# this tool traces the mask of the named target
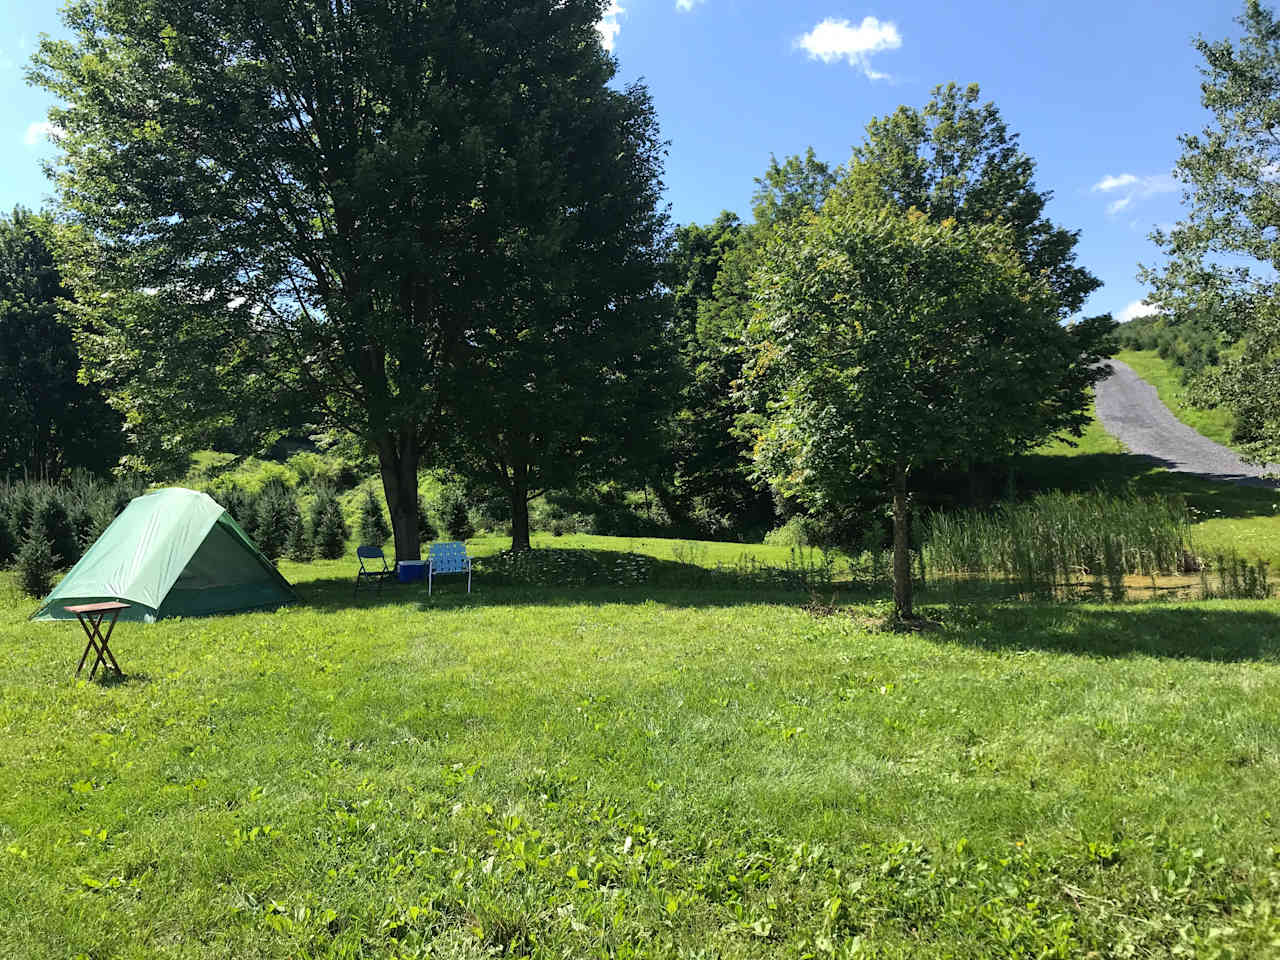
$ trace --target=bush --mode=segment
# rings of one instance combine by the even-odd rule
[[[361,508],[358,532],[361,545],[376,546],[380,547],[386,543],[392,532],[384,516],[381,504],[371,490],[367,490]]]
[[[296,562],[310,562],[314,556],[314,549],[296,499],[288,498],[288,514],[289,532],[285,545],[285,554],[292,560]]]
[[[252,514],[250,499],[243,489],[233,484],[224,488],[215,499],[231,516],[247,535],[253,540],[252,531],[256,524],[256,518]]]
[[[4,512],[0,510],[0,566],[6,565],[13,557],[17,548],[16,539],[10,528],[8,517]]]
[[[51,541],[46,530],[38,519],[32,522],[17,554],[17,564],[20,588],[27,594],[41,599],[50,592],[52,585],[52,572],[61,560],[53,550]]]
[[[456,540],[465,540],[475,536],[475,528],[471,522],[465,489],[459,484],[448,484],[440,489],[436,502],[436,517],[451,539]]]
[[[312,534],[314,545],[320,556],[326,559],[340,559],[344,554],[349,532],[344,519],[338,499],[332,490],[325,489],[318,494],[312,506],[311,517]]]
[[[33,518],[37,504],[37,498],[35,488],[29,484],[22,483],[15,486],[11,491],[8,498],[9,503],[8,507],[9,527],[13,534],[16,543],[21,543],[24,538]]]
[[[769,545],[791,547],[807,547],[813,545],[810,540],[810,533],[803,517],[799,516],[794,516],[781,526],[769,532],[764,538],[764,543]]]
[[[422,497],[419,495],[417,501],[417,520],[420,539],[424,543],[429,543],[437,539],[437,530],[430,520]]]
[[[74,530],[60,491],[50,487],[37,503],[32,522],[32,528],[41,528],[59,565],[69,567],[79,559],[80,552]]]
[[[296,504],[288,493],[278,489],[269,489],[259,499],[254,539],[261,552],[274,563],[283,556],[291,535],[291,515],[297,514],[300,522]]]
[[[74,504],[69,511],[69,520],[76,543],[76,555],[81,558],[101,533],[97,526],[97,518],[93,509],[89,504],[82,501]]]

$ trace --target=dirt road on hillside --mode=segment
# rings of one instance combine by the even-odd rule
[[[1210,479],[1256,486],[1280,487],[1280,481],[1263,479],[1265,473],[1280,473],[1280,464],[1270,464],[1266,468],[1244,463],[1235,452],[1206,438],[1177,419],[1159,399],[1156,389],[1138,376],[1126,363],[1111,359],[1112,375],[1096,386],[1096,410],[1098,418],[1106,430],[1118,439],[1133,453],[1151,458],[1168,470],[1196,474]]]

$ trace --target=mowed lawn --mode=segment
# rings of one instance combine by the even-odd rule
[[[82,642],[76,624],[26,624],[32,603],[0,576],[0,955],[8,957],[558,957],[1049,956],[1280,955],[1280,709],[1280,604],[1274,602],[976,607],[941,613],[943,629],[919,636],[875,631],[871,608],[826,615],[795,595],[641,588],[531,589],[478,584],[470,599],[455,580],[428,601],[423,590],[401,586],[352,603],[346,561],[281,567],[299,586],[304,602],[285,611],[120,627],[112,644],[129,678],[121,684],[71,681]]]

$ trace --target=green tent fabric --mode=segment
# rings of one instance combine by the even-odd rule
[[[284,605],[298,599],[292,587],[251,541],[225,509],[206,494],[182,488],[165,488],[133,499],[31,616],[35,620],[75,619],[64,606],[116,600],[132,605],[119,619],[148,622],[167,617],[208,615]]]

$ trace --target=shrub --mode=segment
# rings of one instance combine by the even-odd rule
[[[361,545],[376,546],[383,546],[390,536],[391,531],[383,513],[382,507],[371,490],[367,490],[361,508],[358,532]]]
[[[290,495],[280,489],[269,489],[259,498],[254,538],[257,545],[264,555],[274,563],[283,556],[291,534],[291,514],[297,514],[296,504]]]
[[[769,532],[764,538],[764,543],[770,545],[792,547],[806,547],[811,545],[808,533],[803,518],[799,516],[794,516],[781,526]]]
[[[437,532],[435,527],[430,520],[422,497],[419,495],[417,502],[417,520],[420,539],[424,543],[428,543],[437,539]]]
[[[9,525],[16,542],[21,542],[30,526],[37,504],[35,488],[31,484],[22,483],[17,485],[10,492],[8,509]]]
[[[296,562],[310,562],[314,556],[314,547],[311,539],[308,535],[306,526],[296,501],[290,498],[288,512],[289,532],[285,545],[285,554],[292,560]]]
[[[32,527],[38,526],[43,529],[51,550],[60,565],[69,567],[79,559],[80,553],[75,533],[61,492],[49,486],[37,503],[32,522]]]
[[[17,547],[16,539],[9,525],[9,520],[4,511],[0,509],[0,566],[7,564],[13,557]]]
[[[436,517],[451,539],[456,540],[465,540],[475,536],[475,528],[471,522],[465,489],[460,485],[451,484],[441,487],[436,500]]]
[[[48,533],[40,521],[36,519],[31,523],[17,555],[17,565],[21,589],[30,596],[42,598],[50,592],[52,584],[52,572],[61,560],[55,553]]]
[[[338,559],[344,555],[349,532],[344,519],[339,502],[332,490],[325,489],[318,494],[312,506],[311,523],[314,545],[320,556],[326,559]]]
[[[256,524],[256,518],[252,514],[252,505],[250,499],[243,489],[237,485],[231,484],[223,489],[215,498],[252,540],[252,530]]]

